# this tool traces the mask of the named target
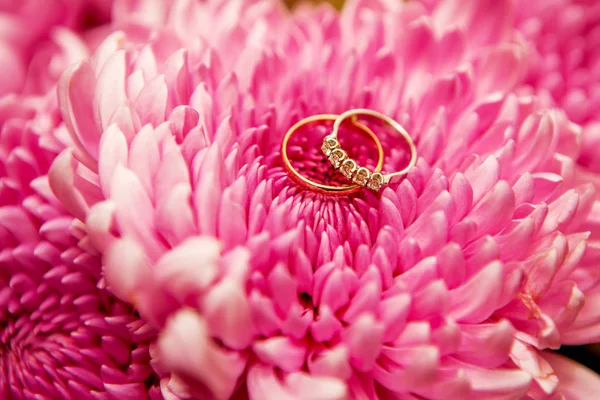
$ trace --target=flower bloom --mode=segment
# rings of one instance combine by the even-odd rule
[[[70,142],[68,133],[62,121],[55,94],[56,79],[69,64],[90,56],[83,39],[67,28],[53,29],[50,40],[39,42],[23,77],[27,94],[16,92],[0,97],[0,398],[5,399],[162,399],[158,378],[150,363],[150,347],[157,333],[135,314],[130,305],[118,300],[102,286],[100,256],[89,244],[84,231],[67,212],[50,190],[47,174],[52,161]],[[3,93],[15,88],[2,86]]]
[[[525,84],[544,98],[548,104],[555,104],[563,108],[570,119],[580,125],[582,130],[582,144],[580,154],[577,158],[576,179],[581,182],[592,182],[596,188],[596,198],[590,214],[583,228],[590,231],[592,241],[588,245],[588,253],[599,247],[597,241],[600,236],[600,199],[597,194],[600,187],[600,169],[596,149],[600,140],[600,119],[597,111],[600,106],[600,31],[597,26],[600,21],[600,6],[597,2],[586,0],[554,0],[545,3],[518,1],[516,26],[529,43],[532,56],[528,68]],[[600,342],[600,332],[595,324],[600,316],[597,311],[600,298],[599,289],[588,291],[584,307],[578,319],[574,324],[572,338],[578,337],[580,343]]]
[[[149,347],[156,333],[135,315],[129,305],[117,300],[98,284],[100,280],[100,259],[96,253],[86,251],[84,232],[73,225],[73,218],[66,213],[50,190],[46,173],[51,162],[61,148],[60,139],[65,127],[55,125],[58,117],[54,98],[48,98],[36,109],[23,110],[21,104],[12,104],[17,115],[6,117],[0,132],[0,324],[0,398],[91,399],[161,399],[157,378],[150,364]],[[20,113],[35,113],[33,117],[21,117]]]
[[[595,150],[600,142],[600,119],[597,111],[600,106],[600,32],[598,28],[600,21],[600,3],[588,0],[554,0],[547,2],[519,2],[517,26],[531,44],[533,55],[526,82],[535,90],[546,94],[550,100],[565,110],[571,120],[583,126],[583,143],[581,157],[577,161],[589,171],[596,173],[600,172],[600,165]]]
[[[65,45],[66,54],[80,51],[79,46],[72,41],[67,42],[63,30],[83,31],[92,26],[103,22],[107,19],[112,1],[108,0],[24,0],[3,2],[0,6],[0,18],[2,22],[2,32],[0,32],[0,55],[3,61],[0,70],[0,95],[20,91],[24,89],[31,93],[42,94],[35,91],[39,78],[32,70],[43,68],[48,68],[48,72],[54,75],[54,84],[64,69],[64,62],[56,62],[54,66],[44,65],[49,53],[56,52],[48,49],[48,39],[56,45]],[[26,78],[33,82],[26,83]]]
[[[462,28],[436,32],[440,10],[431,12],[415,2],[398,6],[381,1],[351,1],[340,15],[328,8],[306,9],[290,15],[272,0],[197,2],[176,0],[161,14],[144,17],[143,1],[130,4],[142,22],[142,34],[117,32],[106,38],[91,58],[68,69],[58,84],[59,103],[72,144],[55,159],[49,173],[51,188],[66,209],[79,220],[91,244],[103,254],[103,272],[110,291],[132,305],[160,332],[156,351],[161,369],[171,374],[165,388],[181,398],[322,399],[367,398],[488,399],[507,398],[551,398],[595,384],[584,370],[569,374],[569,362],[546,351],[567,343],[581,343],[597,338],[599,315],[582,305],[598,285],[598,250],[585,228],[594,200],[594,189],[574,178],[575,161],[581,153],[581,130],[559,110],[547,110],[536,97],[517,92],[528,62],[526,50],[511,37],[507,20],[490,18],[483,32]],[[281,167],[278,149],[284,132],[298,119],[317,113],[344,111],[356,107],[370,107],[398,119],[416,140],[420,160],[403,182],[377,195],[365,192],[348,198],[331,198],[299,190]],[[407,156],[386,136],[386,148],[391,148],[385,170],[396,170]]]

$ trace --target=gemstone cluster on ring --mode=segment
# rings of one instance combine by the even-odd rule
[[[326,137],[323,141],[321,148],[322,152],[326,155],[334,167],[334,168],[339,170],[345,177],[356,184],[370,189],[375,191],[379,191],[383,185],[384,181],[382,173],[377,172],[372,172],[368,169],[360,166],[357,162],[348,157],[347,153],[341,149],[338,141],[334,138]]]

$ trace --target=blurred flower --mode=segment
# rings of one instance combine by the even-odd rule
[[[22,90],[25,83],[25,77],[29,74],[35,80],[35,75],[27,71],[31,63],[33,68],[37,68],[44,56],[44,51],[40,51],[40,46],[47,46],[46,39],[53,39],[57,45],[65,45],[63,49],[67,52],[79,51],[78,47],[72,47],[72,43],[66,43],[63,30],[68,28],[77,31],[83,31],[103,22],[107,21],[112,0],[25,0],[21,1],[5,1],[0,4],[0,19],[2,23],[2,30],[0,34],[0,55],[3,61],[0,68],[0,95]],[[62,71],[54,68],[54,73],[59,75]],[[36,53],[39,60],[31,62]]]
[[[531,44],[533,56],[527,82],[534,90],[547,94],[551,103],[557,104],[566,111],[570,119],[583,126],[583,139],[582,154],[578,161],[589,171],[600,172],[600,163],[596,150],[600,142],[600,120],[598,112],[600,105],[600,3],[592,0],[554,0],[545,2],[533,1],[519,1],[518,27]],[[600,177],[593,180],[600,182]],[[588,180],[594,176],[587,176]]]
[[[26,94],[14,93],[0,97],[0,398],[8,399],[162,399],[158,378],[150,363],[150,347],[157,333],[137,316],[130,305],[118,300],[102,286],[100,256],[89,244],[82,229],[65,210],[50,190],[47,174],[50,165],[59,152],[69,145],[70,140],[59,111],[55,92],[58,76],[72,63],[88,57],[89,51],[83,39],[67,28],[53,28],[48,40],[32,39],[33,51],[23,69]],[[33,1],[21,6],[27,10]],[[41,27],[35,25],[22,28],[30,27],[32,31]]]
[[[546,352],[544,357],[550,364],[555,373],[561,378],[559,385],[561,391],[566,399],[591,399],[597,396],[600,391],[599,381],[596,373],[591,371],[575,362],[557,354]]]
[[[598,195],[600,188],[600,164],[596,149],[600,143],[600,120],[598,112],[600,105],[600,4],[592,0],[553,0],[544,2],[534,1],[517,1],[517,26],[530,45],[531,58],[525,83],[549,105],[557,105],[564,109],[570,119],[582,126],[582,143],[580,156],[576,158],[578,164],[575,171],[576,180],[594,184],[596,188],[596,198],[589,216],[582,229],[590,231],[591,241],[588,246],[588,253],[597,251],[600,234],[600,199]],[[587,294],[585,304],[578,318],[573,324],[571,337],[581,343],[600,342],[600,332],[595,322],[599,319],[600,289],[590,289]]]
[[[36,108],[25,109],[21,104],[12,104],[14,116],[3,115],[5,119],[0,134],[0,264],[0,398],[93,399],[161,399],[157,378],[150,365],[149,346],[156,333],[136,316],[130,306],[117,300],[98,284],[100,277],[100,259],[96,253],[86,252],[84,233],[72,224],[73,218],[66,214],[50,190],[46,174],[52,160],[63,146],[60,142],[65,127],[59,125],[54,98],[49,96]]]
[[[574,122],[584,125],[592,119],[596,119],[595,112],[600,105],[600,31],[597,26],[600,21],[600,4],[594,1],[582,0],[554,0],[547,2],[532,1],[519,3],[518,26],[532,45],[534,53],[528,78],[528,82],[537,89],[546,90],[553,100],[563,108]]]
[[[479,13],[443,3],[430,14],[418,3],[350,1],[340,17],[329,8],[305,9],[291,15],[276,2],[266,0],[197,2],[177,0],[160,13],[143,1],[131,2],[127,9],[141,21],[137,29],[112,34],[101,44],[92,58],[69,69],[58,84],[59,102],[73,144],[59,155],[50,169],[50,185],[66,209],[80,221],[91,243],[103,254],[103,273],[111,292],[131,304],[160,331],[157,363],[172,375],[164,388],[183,398],[319,399],[366,398],[439,398],[450,399],[545,398],[581,390],[559,359],[541,350],[597,339],[600,314],[582,306],[599,282],[597,246],[582,227],[593,205],[594,189],[574,179],[574,161],[580,155],[580,131],[561,111],[544,109],[535,97],[516,94],[528,62],[524,48],[512,39],[511,21],[490,14],[511,5],[503,0]],[[417,141],[420,160],[407,179],[377,195],[365,192],[351,198],[332,198],[301,191],[287,176],[279,161],[279,144],[287,128],[301,117],[324,112],[339,112],[355,107],[371,107],[395,117]],[[389,153],[385,170],[394,170],[406,161],[406,153],[389,137],[383,137]],[[440,21],[459,10],[463,15],[455,29],[436,30]]]

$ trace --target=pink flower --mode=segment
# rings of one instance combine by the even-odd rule
[[[150,364],[149,347],[156,333],[124,303],[117,300],[98,284],[100,277],[100,259],[96,253],[87,251],[85,234],[64,211],[50,190],[46,173],[54,157],[64,147],[60,142],[65,127],[57,125],[58,118],[54,99],[48,98],[36,109],[23,110],[24,114],[35,113],[33,117],[23,118],[19,113],[6,119],[0,133],[0,275],[0,397],[4,399],[32,398],[63,399],[161,399],[157,378]],[[22,110],[19,104],[13,104],[14,109]]]
[[[30,67],[39,68],[43,58],[43,52],[39,47],[48,47],[47,39],[53,39],[56,44],[66,44],[63,31],[67,28],[79,31],[87,29],[96,24],[102,23],[108,19],[108,14],[112,1],[108,0],[23,0],[3,2],[0,6],[0,18],[2,22],[2,30],[0,34],[0,55],[3,61],[0,70],[0,95],[21,91],[26,84],[25,80],[27,75],[31,75]],[[68,51],[79,51],[78,46],[68,46]],[[28,92],[40,94],[45,92],[37,92],[29,85]],[[50,69],[54,68],[54,73],[59,75],[61,71],[56,71],[56,66],[49,65]],[[38,58],[31,61],[36,53]]]
[[[551,365],[556,374],[561,377],[560,386],[563,386],[563,391],[565,398],[583,399],[590,398],[594,398],[600,391],[598,384],[597,374],[585,368],[572,361],[558,355],[547,352],[543,355]]]
[[[548,104],[556,104],[563,108],[570,119],[581,125],[582,133],[581,155],[577,158],[576,179],[581,182],[590,182],[595,185],[597,194],[600,187],[600,168],[596,150],[600,141],[600,119],[597,111],[600,106],[600,31],[597,26],[600,21],[600,8],[597,2],[585,0],[554,0],[546,2],[518,1],[517,26],[530,43],[532,56],[526,81],[530,88],[546,98]],[[581,343],[600,341],[600,333],[596,326],[598,303],[600,299],[600,291],[596,288],[587,293],[585,305],[578,319],[573,325],[570,340]],[[589,231],[594,241],[588,247],[588,253],[595,250],[597,246],[596,242],[600,235],[600,200],[597,195],[592,210],[585,224],[582,228]]]
[[[600,319],[596,309],[583,307],[599,284],[597,244],[583,228],[594,200],[593,186],[579,184],[572,171],[580,150],[580,131],[561,111],[545,109],[536,97],[516,94],[528,62],[526,50],[513,40],[506,21],[489,18],[485,31],[474,34],[465,28],[440,31],[429,13],[417,3],[351,1],[340,16],[329,8],[307,9],[291,15],[269,0],[196,2],[177,0],[164,13],[148,17],[140,10],[141,34],[116,32],[101,44],[93,57],[68,69],[58,87],[61,110],[73,144],[52,163],[50,185],[64,206],[78,219],[93,245],[103,254],[103,273],[111,292],[132,305],[160,331],[157,363],[172,376],[165,388],[182,398],[321,399],[367,398],[538,399],[578,392],[588,379],[571,379],[560,360],[544,351],[566,344],[596,340]],[[420,162],[401,184],[385,189],[380,196],[365,192],[349,198],[331,198],[303,191],[288,178],[280,163],[279,148],[283,133],[299,118],[322,112],[337,112],[363,106],[387,113],[402,123],[416,140]],[[387,171],[399,167],[407,155],[387,136]],[[307,152],[306,169],[315,159]]]
[[[531,43],[535,52],[528,80],[533,87],[546,90],[559,105],[564,108],[574,122],[584,124],[593,119],[597,119],[595,111],[600,104],[600,95],[598,87],[600,83],[600,54],[598,47],[600,36],[597,26],[600,21],[600,7],[595,1],[583,0],[554,0],[547,2],[520,2],[518,24],[519,28]]]
[[[595,150],[600,142],[600,119],[597,111],[600,106],[600,31],[598,27],[600,22],[600,3],[588,0],[554,0],[546,2],[535,2],[520,1],[519,6],[518,26],[526,38],[530,41],[534,55],[527,81],[535,90],[546,92],[552,101],[564,108],[570,119],[584,128],[582,154],[578,161],[588,170],[596,173],[600,172],[600,164]]]
[[[158,376],[151,365],[150,347],[156,338],[156,331],[140,318],[128,304],[118,300],[105,289],[101,276],[101,258],[89,243],[82,225],[66,212],[50,189],[47,174],[52,161],[70,142],[69,135],[62,121],[55,94],[56,79],[68,65],[89,55],[89,51],[82,38],[65,28],[52,30],[51,40],[40,42],[33,53],[24,78],[28,94],[11,94],[0,97],[0,399],[162,399]]]

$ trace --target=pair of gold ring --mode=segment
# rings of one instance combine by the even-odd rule
[[[399,123],[386,115],[369,109],[353,109],[339,115],[333,114],[323,114],[311,116],[300,121],[291,127],[284,137],[281,150],[283,163],[293,180],[305,188],[321,193],[333,195],[344,195],[353,193],[365,187],[378,192],[385,185],[396,182],[416,164],[417,156],[416,148],[411,137]],[[334,121],[332,132],[323,139],[321,150],[331,163],[333,167],[353,183],[348,185],[334,186],[314,181],[301,174],[290,162],[287,149],[290,138],[302,127],[310,123],[320,121]],[[382,145],[376,134],[367,126],[357,120],[361,116],[370,116],[381,120],[393,128],[408,144],[410,151],[410,160],[408,165],[402,170],[390,173],[382,172],[384,153]],[[338,135],[341,125],[347,118],[351,120],[352,124],[366,134],[376,144],[378,155],[377,164],[373,171],[360,165],[348,156],[347,152],[343,150],[338,139]]]

